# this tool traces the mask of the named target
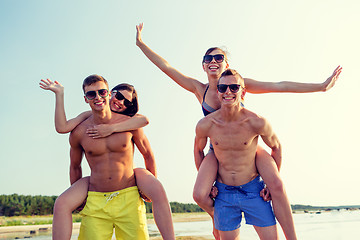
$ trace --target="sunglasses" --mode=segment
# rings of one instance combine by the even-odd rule
[[[229,87],[230,91],[233,93],[237,93],[239,90],[241,86],[242,89],[242,86],[238,84],[228,84],[230,85],[224,84],[219,84],[218,83],[217,88],[220,93],[225,93],[228,87]]]
[[[103,98],[107,97],[108,93],[108,90],[106,89],[99,89],[101,90],[93,91],[89,91],[85,93],[85,97],[89,100],[92,100],[96,98],[97,94],[99,94],[99,96]]]
[[[211,59],[215,59],[216,62],[219,63],[223,62],[225,57],[224,56],[223,54],[217,54],[215,55],[205,55],[203,58],[203,62],[208,64],[209,63],[213,60]]]
[[[130,107],[134,104],[132,102],[125,98],[123,94],[119,91],[118,90],[114,90],[113,89],[112,94],[115,94],[115,98],[120,101],[123,100],[124,100],[124,104],[126,107]]]

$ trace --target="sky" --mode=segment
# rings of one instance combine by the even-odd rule
[[[344,68],[334,88],[327,92],[296,94],[287,93],[247,94],[245,104],[247,108],[268,119],[281,142],[283,151],[281,174],[291,204],[303,204],[331,206],[360,204],[360,193],[355,186],[359,186],[360,155],[358,151],[360,130],[359,93],[360,19],[360,2],[356,0],[309,0],[297,1],[275,0],[183,1],[156,0],[150,1],[40,1],[0,0],[0,79],[3,89],[1,95],[4,102],[0,120],[0,194],[49,195],[60,195],[69,185],[69,134],[57,134],[54,127],[54,93],[39,88],[39,81],[46,78],[59,81],[65,88],[65,108],[69,119],[90,108],[84,101],[81,87],[83,79],[94,73],[104,76],[109,82],[111,87],[123,82],[134,84],[139,96],[140,113],[147,116],[151,122],[144,129],[153,149],[157,161],[158,177],[165,188],[170,201],[193,203],[192,192],[197,173],[193,156],[193,146],[196,123],[203,117],[200,106],[195,96],[177,85],[149,61],[135,44],[136,24],[144,22],[143,38],[144,42],[181,72],[206,84],[207,79],[201,65],[202,56],[208,48],[215,46],[224,47],[229,53],[230,67],[239,71],[243,77],[269,82],[288,81],[320,83],[326,80],[339,64]],[[144,167],[142,155],[135,151],[134,163],[138,167]],[[85,158],[82,163],[84,176],[91,174]]]

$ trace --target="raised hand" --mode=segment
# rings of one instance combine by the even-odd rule
[[[140,24],[136,26],[137,31],[136,38],[136,45],[139,46],[139,45],[142,41],[141,36],[141,32],[143,28],[143,23],[140,23]]]
[[[52,82],[50,79],[46,79],[46,80],[41,79],[41,82],[39,83],[40,87],[41,88],[45,90],[49,90],[55,93],[55,94],[62,93],[64,92],[64,88],[60,83],[56,81]]]
[[[342,67],[340,66],[338,66],[334,71],[332,75],[323,83],[324,86],[324,90],[322,91],[327,91],[332,88],[335,84],[335,83],[339,77],[340,74],[342,70]]]

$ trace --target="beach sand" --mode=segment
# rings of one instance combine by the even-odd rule
[[[32,225],[20,226],[0,227],[0,240],[3,236],[7,235],[22,234],[31,235],[31,232],[35,233],[51,231],[52,225],[50,223],[45,225]],[[212,219],[205,213],[174,213],[173,216],[173,222],[187,222],[206,221]],[[200,240],[213,239],[210,232],[208,236],[186,236],[176,237],[176,239],[181,240]],[[78,233],[80,227],[80,223],[73,223],[73,233]],[[160,237],[150,237],[151,240],[158,240],[163,239]],[[154,224],[154,219],[148,219],[148,224]]]

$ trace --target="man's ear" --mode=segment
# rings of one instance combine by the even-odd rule
[[[89,103],[87,98],[84,96],[84,99],[86,103]]]
[[[246,88],[243,88],[241,95],[241,98],[243,101],[246,93]]]

